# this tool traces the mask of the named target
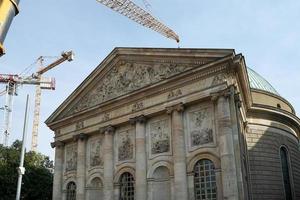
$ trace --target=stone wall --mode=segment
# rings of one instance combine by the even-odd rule
[[[273,128],[267,128],[263,126],[255,125],[249,125],[247,131],[247,139],[250,170],[250,175],[252,199],[258,200],[263,199],[270,199],[274,200],[279,199],[284,199],[284,188],[282,174],[280,154],[280,148],[283,144],[287,149],[289,154],[290,160],[291,187],[294,194],[295,199],[300,199],[300,172],[299,168],[300,164],[300,153],[298,147],[297,139],[289,133]]]

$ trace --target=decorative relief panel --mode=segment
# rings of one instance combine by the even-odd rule
[[[224,73],[219,73],[221,74],[217,74],[214,78],[211,85],[213,86],[216,85],[220,84],[224,82],[228,79],[228,74]]]
[[[76,128],[75,126],[76,130],[78,130],[84,128],[84,121],[81,121],[76,123]]]
[[[189,112],[189,133],[192,147],[198,146],[213,142],[213,129],[212,116],[211,118],[212,113],[212,109],[208,108],[203,108],[200,110]]]
[[[134,158],[134,154],[135,138],[134,130],[133,129],[129,129],[118,133],[118,161],[122,161],[131,160]]]
[[[179,89],[171,91],[168,95],[168,99],[169,99],[183,95],[182,94],[182,93],[181,89]]]
[[[170,129],[169,124],[167,119],[159,121],[157,121],[150,124],[150,128],[151,144],[151,153],[153,154],[157,154],[167,152],[171,151],[170,150]]]
[[[66,164],[65,162],[66,166],[65,167],[66,171],[76,170],[77,166],[77,145],[75,144],[70,145],[66,146]]]
[[[99,137],[98,139],[92,140],[91,139],[90,146],[90,156],[89,163],[90,167],[103,166],[103,160],[101,146],[101,140]]]
[[[148,85],[153,84],[160,81],[200,65],[195,64],[191,64],[159,63],[153,63],[149,64],[141,63],[134,63],[129,62],[125,63],[120,63],[119,66],[114,67],[108,74],[100,80],[94,88],[79,100],[80,101],[62,116],[67,116],[72,114],[94,106],[106,101],[130,92],[141,88]]]
[[[133,104],[132,107],[132,112],[140,110],[144,108],[144,106],[143,102],[137,102]]]

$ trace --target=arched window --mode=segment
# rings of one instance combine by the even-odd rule
[[[132,174],[126,172],[122,174],[120,178],[120,200],[134,200],[134,187],[135,183]]]
[[[217,198],[217,189],[216,182],[215,169],[214,165],[212,161],[207,159],[202,159],[197,162],[194,167],[194,186],[195,200],[216,200]]]
[[[66,200],[76,200],[76,184],[73,182],[69,182],[67,186],[67,196]]]
[[[285,147],[281,147],[280,150],[281,164],[282,170],[283,182],[284,186],[285,198],[287,200],[291,200],[292,198],[291,186],[290,182],[289,167],[289,162],[288,155],[287,151]]]

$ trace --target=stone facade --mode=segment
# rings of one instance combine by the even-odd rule
[[[280,96],[250,87],[244,59],[241,55],[236,55],[233,50],[223,49],[216,50],[202,49],[152,49],[116,48],[48,119],[46,123],[55,133],[55,168],[53,192],[53,200],[86,199],[105,199],[172,200],[225,199],[229,200],[240,199],[300,199],[300,160],[299,143],[300,121],[296,116],[291,105]],[[271,103],[261,101],[260,95],[267,95]],[[284,108],[274,107],[279,104]]]

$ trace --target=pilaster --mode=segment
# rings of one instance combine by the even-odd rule
[[[82,133],[78,134],[73,137],[74,141],[77,141],[77,166],[76,177],[77,181],[76,190],[76,199],[79,200],[84,200],[85,198],[85,178],[86,154],[86,141],[88,136],[86,134]]]
[[[173,146],[173,150],[174,156],[173,154],[174,166],[174,179],[175,195],[175,199],[178,200],[187,200],[188,198],[188,192],[187,175],[186,158],[185,153],[186,155],[185,146],[185,140],[183,126],[183,117],[184,105],[181,103],[170,107],[166,107],[167,113],[171,115],[172,129]]]
[[[53,183],[53,199],[57,200],[62,199],[62,192],[63,186],[62,182],[63,172],[64,152],[64,143],[60,141],[56,141],[52,143],[51,142],[51,147],[54,148],[55,148],[55,159]]]
[[[104,160],[104,199],[107,200],[113,200],[114,193],[113,186],[113,175],[114,171],[113,160],[113,135],[115,131],[115,129],[113,126],[109,126],[104,129],[104,156],[103,154]]]
[[[230,102],[231,90],[227,89],[220,92],[212,94],[212,100],[215,101],[216,107],[216,117],[217,129],[219,137],[219,149],[221,161],[221,170],[223,190],[223,199],[234,200],[240,199],[239,198],[238,182],[237,171],[236,160],[234,148],[235,143],[234,140],[234,135],[233,131],[231,114],[230,109]]]
[[[136,180],[136,199],[142,200],[146,200],[147,198],[147,165],[146,150],[145,145],[146,145],[145,141],[146,129],[146,116],[142,115],[135,118],[131,119],[131,123],[135,124],[136,134],[136,176],[135,174]]]

